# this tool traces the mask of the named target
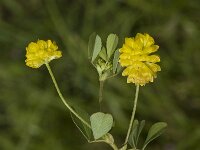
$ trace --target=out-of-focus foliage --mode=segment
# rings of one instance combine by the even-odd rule
[[[146,131],[155,121],[164,121],[168,123],[168,127],[165,133],[158,139],[149,145],[149,150],[198,150],[200,146],[200,71],[200,19],[200,1],[195,0],[94,0],[0,0],[0,75],[0,150],[91,150],[95,150],[110,149],[103,144],[88,144],[76,128],[71,119],[69,113],[58,97],[45,67],[35,70],[25,66],[25,48],[30,41],[35,41],[38,39],[51,39],[56,41],[63,53],[63,58],[50,63],[54,71],[60,86],[65,97],[69,98],[72,103],[76,104],[85,109],[91,114],[98,110],[98,75],[87,59],[87,44],[89,36],[92,32],[96,32],[105,39],[109,33],[116,33],[119,37],[119,43],[123,43],[124,36],[135,36],[136,32],[148,33],[154,37],[156,42],[160,47],[159,52],[161,59],[161,66],[162,70],[153,84],[149,84],[141,88],[139,98],[137,113],[137,120],[145,119],[147,124]],[[128,126],[135,87],[126,83],[126,79],[120,75],[115,78],[110,80],[105,85],[104,100],[104,111],[113,114],[115,121],[115,127],[112,133],[116,137],[117,143],[123,143]],[[147,133],[142,135],[144,140]]]

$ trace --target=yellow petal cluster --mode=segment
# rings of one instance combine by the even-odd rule
[[[25,61],[27,66],[34,68],[38,68],[42,65],[50,62],[51,60],[60,58],[62,55],[61,51],[58,50],[58,47],[55,42],[53,42],[50,40],[45,41],[43,40],[39,40],[36,42],[31,42],[26,49],[26,57],[27,59]]]
[[[148,34],[144,34],[138,33],[135,37],[129,38],[125,38],[125,42],[120,50],[120,57],[119,61],[122,67],[126,67],[121,75],[125,76],[129,76],[127,78],[127,83],[135,83],[136,85],[140,85],[142,86],[146,84],[146,83],[153,82],[154,78],[156,78],[156,73],[161,70],[160,66],[155,63],[160,62],[160,60],[159,56],[155,55],[150,55],[150,54],[155,52],[158,50],[159,46],[153,44],[155,43],[153,38]]]

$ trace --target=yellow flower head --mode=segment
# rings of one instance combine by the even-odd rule
[[[144,34],[138,33],[135,37],[129,38],[125,38],[125,42],[120,50],[120,57],[119,61],[122,67],[126,67],[123,72],[122,75],[124,76],[128,76],[127,81],[127,83],[135,83],[136,85],[140,85],[142,86],[146,84],[146,83],[153,82],[154,78],[156,78],[156,73],[161,70],[160,66],[155,63],[160,62],[160,60],[159,56],[155,55],[149,55],[152,53],[157,51],[159,47],[158,45],[154,45],[154,39],[148,34]]]
[[[39,40],[36,42],[31,42],[26,49],[26,55],[27,59],[25,61],[27,66],[34,68],[38,68],[42,65],[50,62],[51,60],[60,58],[62,55],[61,51],[58,50],[58,47],[55,42],[53,42],[50,40],[45,41],[43,40]]]

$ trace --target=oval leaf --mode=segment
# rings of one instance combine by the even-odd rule
[[[137,134],[136,139],[135,137],[136,145],[137,146],[139,138],[140,135],[145,125],[145,120],[142,120],[139,125],[138,127]]]
[[[134,120],[133,127],[132,125],[132,130],[128,141],[131,147],[136,149],[136,148],[138,144],[138,140],[141,133],[145,125],[145,121],[143,120],[140,122],[137,121],[139,120]]]
[[[117,49],[114,54],[113,65],[113,73],[114,75],[116,71],[118,66],[119,58],[119,53],[120,55],[119,50],[120,49]]]
[[[104,135],[109,132],[112,127],[113,123],[113,119],[112,115],[108,114],[105,114],[101,112],[96,112],[98,113],[95,113],[90,117],[91,125],[92,130],[94,138],[97,139],[101,138]]]
[[[93,52],[92,58],[92,62],[95,60],[101,50],[102,44],[101,39],[97,34],[95,41]]]
[[[108,58],[110,58],[113,53],[115,50],[117,46],[118,42],[118,36],[115,34],[110,34],[107,39],[107,41],[106,45]]]
[[[149,131],[145,142],[143,148],[144,149],[147,145],[149,143],[156,138],[161,135],[166,128],[167,127],[167,123],[163,122],[157,122],[159,123],[154,123],[156,124],[152,125]]]
[[[95,41],[96,35],[95,31],[94,33],[91,34],[89,38],[88,47],[88,59],[91,59],[92,58],[92,54],[94,50]]]
[[[139,123],[138,120],[134,120],[131,133],[129,137],[128,142],[129,143],[131,147],[136,148],[136,143],[135,139],[137,132]]]

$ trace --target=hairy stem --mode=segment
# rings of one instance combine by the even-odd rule
[[[134,103],[132,114],[131,119],[130,121],[128,130],[126,138],[124,144],[125,146],[127,144],[130,134],[132,128],[135,115],[137,103],[139,91],[139,85],[136,85],[136,89]]]

